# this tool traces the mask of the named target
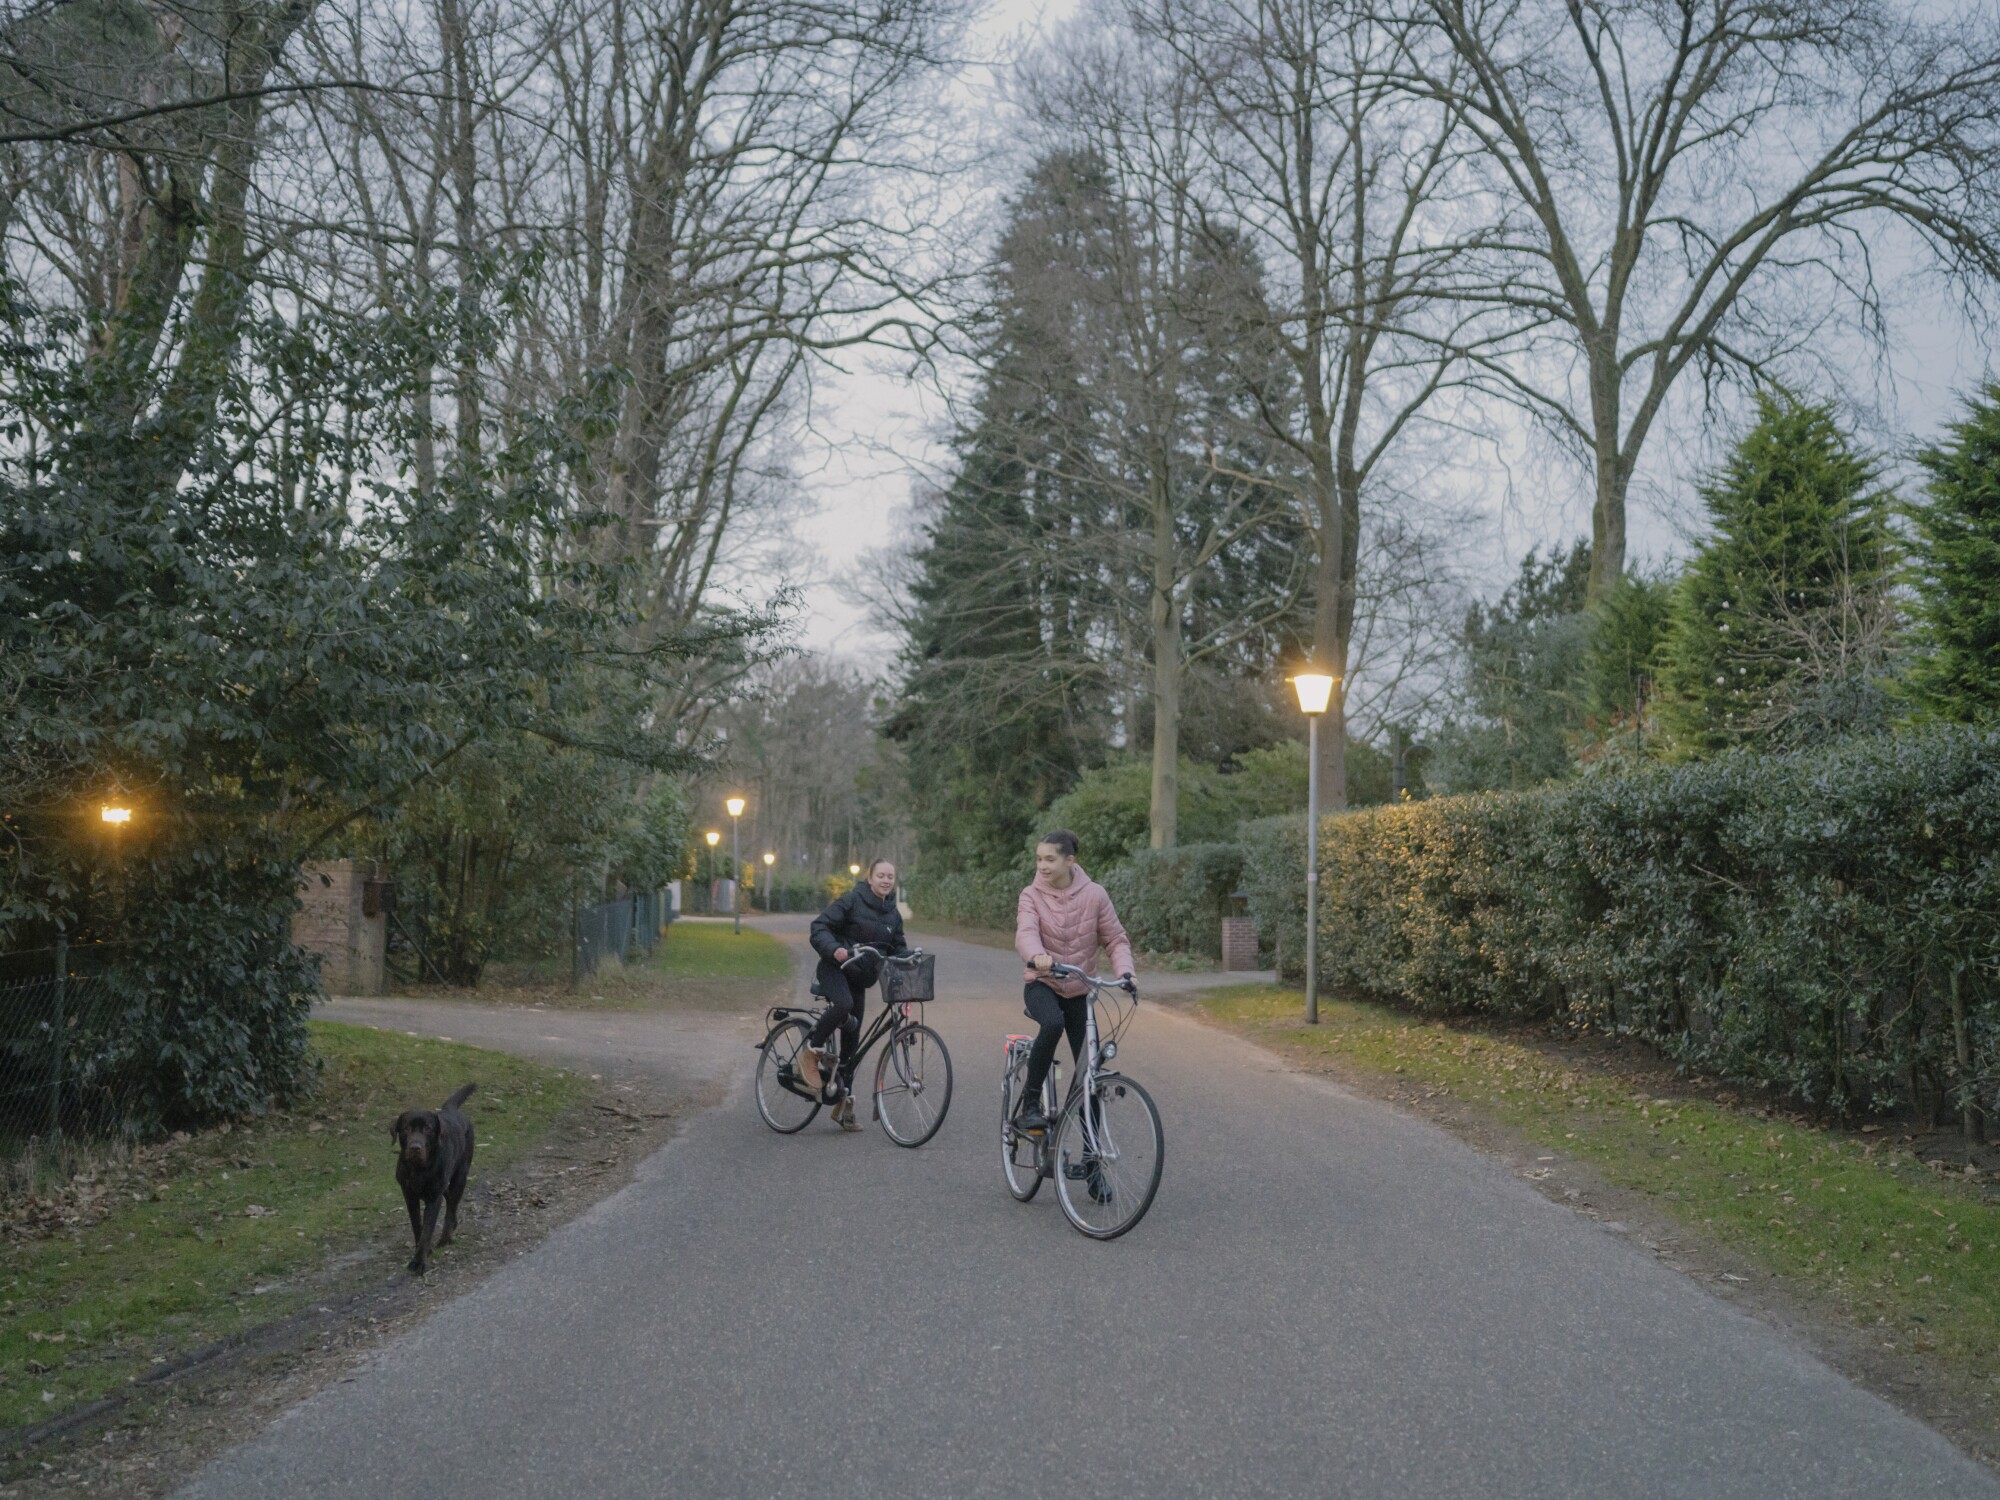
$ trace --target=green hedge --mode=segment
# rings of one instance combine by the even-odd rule
[[[1169,850],[1144,849],[1104,874],[1103,882],[1136,949],[1158,953],[1189,952],[1220,958],[1221,919],[1227,914],[1229,896],[1240,886],[1244,868],[1244,847],[1233,842],[1188,843]]]
[[[1880,738],[1789,756],[1736,755],[1624,776],[1589,778],[1526,793],[1441,798],[1325,819],[1322,843],[1321,977],[1326,984],[1418,1010],[1551,1018],[1643,1036],[1694,1068],[1772,1087],[1827,1110],[1991,1106],[2000,1080],[2000,869],[2000,734],[1954,729]],[[1268,825],[1248,861],[1260,917],[1282,931],[1303,900],[1277,878],[1285,862]]]
[[[905,877],[905,891],[916,920],[926,919],[1013,931],[1015,923],[1017,899],[1028,877],[1008,872],[951,872],[932,875],[919,871]]]

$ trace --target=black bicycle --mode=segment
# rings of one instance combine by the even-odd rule
[[[843,1086],[877,1042],[886,1042],[875,1072],[873,1113],[890,1140],[903,1147],[920,1147],[937,1133],[950,1106],[953,1082],[950,1056],[940,1035],[921,1022],[922,1006],[934,998],[934,957],[919,950],[898,958],[866,945],[858,945],[842,968],[869,953],[883,960],[881,985],[883,1005],[861,1038],[851,1060],[822,1069],[823,1087],[815,1091],[801,1076],[797,1062],[826,1006],[770,1008],[755,1077],[756,1104],[764,1123],[781,1134],[797,1133],[814,1119],[822,1107],[836,1103]],[[824,1000],[824,991],[815,983],[812,993]]]

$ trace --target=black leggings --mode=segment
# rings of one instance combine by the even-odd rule
[[[836,963],[823,958],[817,963],[816,982],[830,1003],[808,1037],[813,1047],[822,1047],[837,1028],[842,1032],[840,1075],[843,1081],[851,1080],[861,1033],[867,985],[858,983]]]
[[[1040,1029],[1030,1051],[1023,1097],[1025,1107],[1040,1108],[1040,1091],[1054,1058],[1058,1043],[1066,1032],[1074,1064],[1079,1061],[1086,1034],[1087,996],[1063,997],[1042,981],[1033,981],[1024,986],[1024,1002],[1027,1015],[1039,1024]]]

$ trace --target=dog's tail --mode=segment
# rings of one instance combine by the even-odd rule
[[[467,1083],[444,1102],[440,1109],[449,1110],[459,1107],[475,1090],[477,1084]]]

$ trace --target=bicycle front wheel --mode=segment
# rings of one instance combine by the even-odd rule
[[[875,1112],[887,1136],[899,1146],[914,1148],[924,1144],[940,1129],[952,1097],[952,1072],[950,1058],[941,1037],[927,1026],[913,1024],[898,1027],[888,1040],[877,1067],[875,1081]]]
[[[1099,1077],[1089,1120],[1081,1099],[1067,1109],[1057,1127],[1055,1177],[1059,1202],[1066,1218],[1080,1232],[1099,1241],[1117,1238],[1134,1227],[1151,1207],[1161,1179],[1165,1142],[1158,1112],[1147,1092],[1132,1079],[1113,1074]]]
[[[1036,1138],[1014,1131],[1011,1123],[1025,1083],[1027,1064],[1026,1046],[1010,1048],[1003,1076],[1002,1107],[1002,1136],[1003,1170],[1010,1193],[1020,1202],[1028,1202],[1036,1196],[1043,1180]]]
[[[795,1133],[811,1122],[821,1107],[820,1100],[797,1075],[797,1059],[807,1042],[809,1027],[803,1019],[791,1018],[772,1028],[764,1041],[755,1073],[755,1094],[758,1113],[770,1128],[780,1133]]]

